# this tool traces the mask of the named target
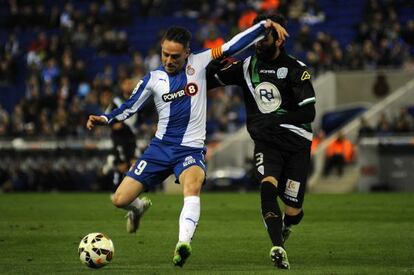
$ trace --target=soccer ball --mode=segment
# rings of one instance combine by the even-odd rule
[[[84,237],[81,241],[79,245],[78,251],[81,262],[92,268],[100,268],[106,265],[112,260],[114,252],[114,247],[112,242],[105,234],[99,233],[90,233]]]

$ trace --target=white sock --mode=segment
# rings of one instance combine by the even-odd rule
[[[197,226],[199,220],[200,214],[200,197],[196,196],[189,196],[184,198],[184,204],[180,215],[179,222],[179,242],[190,242],[193,236]]]
[[[144,206],[144,202],[137,197],[134,201],[133,201],[127,206],[123,208],[129,211],[135,211],[137,210],[141,212],[142,211]]]

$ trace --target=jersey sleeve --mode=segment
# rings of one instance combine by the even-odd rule
[[[266,29],[265,25],[266,21],[262,20],[251,27],[233,37],[231,40],[222,45],[218,47],[206,50],[194,55],[205,67],[213,59],[218,59],[235,55],[240,52],[246,49],[258,41],[264,38],[264,36]]]
[[[301,66],[294,69],[290,77],[295,98],[298,106],[301,107],[307,104],[315,103],[316,99],[314,89],[311,80],[311,75],[307,67],[301,62]]]
[[[151,73],[148,73],[142,80],[138,82],[138,83],[134,89],[132,94],[128,100],[124,102],[121,106],[115,109],[109,113],[103,115],[107,119],[109,123],[116,121],[121,121],[125,120],[140,110],[146,101],[152,93],[150,86],[151,78]]]

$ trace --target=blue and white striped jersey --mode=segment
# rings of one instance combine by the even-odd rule
[[[173,75],[168,74],[162,66],[146,75],[136,86],[130,98],[119,107],[108,114],[104,114],[109,123],[114,120],[119,121],[123,121],[140,110],[147,99],[152,95],[159,115],[158,127],[155,136],[162,141],[180,145],[198,148],[204,147],[206,128],[207,88],[205,68],[211,60],[226,56],[234,55],[243,50],[264,37],[265,27],[265,21],[261,21],[243,32],[238,34],[222,46],[197,53],[190,54],[184,67],[177,73]]]

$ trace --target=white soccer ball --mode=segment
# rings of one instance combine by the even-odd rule
[[[99,233],[90,233],[85,236],[81,241],[79,245],[78,251],[81,262],[92,268],[100,268],[104,266],[109,263],[112,259],[114,254],[114,247],[112,241],[105,234]]]

